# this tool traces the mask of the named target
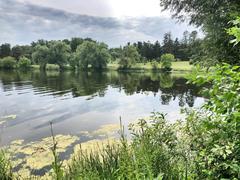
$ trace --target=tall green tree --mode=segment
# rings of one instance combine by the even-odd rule
[[[19,46],[21,47],[21,56],[24,56],[30,59],[31,59],[32,52],[33,50],[32,46],[28,45]]]
[[[33,62],[38,63],[36,64],[40,64],[40,68],[41,70],[45,70],[46,68],[46,66],[49,61],[50,52],[49,48],[45,45],[36,45],[38,46],[34,47],[34,51],[32,55],[32,58]]]
[[[19,58],[23,55],[23,51],[21,47],[22,46],[17,45],[13,47],[12,48],[12,56],[18,60],[19,60]]]
[[[123,53],[121,58],[119,62],[120,67],[123,68],[128,68],[135,64],[135,63],[139,61],[140,57],[139,52],[138,54],[137,48],[132,45],[128,45],[123,48]]]
[[[166,33],[165,32],[164,36],[162,50],[163,50],[163,54],[169,53],[173,54],[173,43],[172,36],[170,32]]]
[[[0,47],[0,56],[1,58],[6,57],[11,55],[11,45],[8,43],[4,43],[6,44],[2,44]]]
[[[90,64],[92,68],[97,69],[102,69],[106,67],[109,60],[111,56],[110,55],[107,45],[103,43],[99,43],[91,41],[84,41],[82,44],[77,47],[76,51],[75,60],[80,68],[87,69]]]
[[[122,53],[122,47],[118,47],[120,48],[113,48],[109,49],[110,55],[111,53],[112,61],[115,61],[121,57]]]
[[[159,41],[156,41],[153,46],[153,51],[154,57],[152,58],[156,59],[160,59],[162,53],[162,49]]]
[[[205,33],[206,36],[205,41],[207,41],[205,48],[206,52],[208,56],[217,58],[220,61],[225,61],[234,64],[239,63],[240,55],[240,48],[236,46],[234,47],[229,43],[230,39],[225,29],[230,27],[229,21],[233,19],[233,15],[240,15],[240,4],[239,0],[204,0],[160,0],[160,4],[165,10],[170,9],[173,13],[173,17],[181,20],[190,20],[190,24],[193,24],[203,28],[202,29]]]
[[[182,56],[180,55],[182,55],[180,51],[181,44],[180,43],[178,39],[179,38],[176,38],[173,44],[173,53],[177,59],[182,59]]]
[[[70,45],[72,52],[75,52],[78,46],[82,44],[84,40],[81,38],[74,37],[76,38],[72,38],[70,42]]]
[[[70,46],[65,43],[61,41],[52,41],[49,46],[49,53],[50,51],[49,58],[49,62],[55,64],[59,65],[59,67],[61,70],[63,69],[65,64],[67,64],[69,56],[70,56],[70,50],[71,52]]]
[[[32,41],[31,46],[34,47],[38,45],[42,45],[42,46],[46,45],[47,46],[48,45],[48,41],[47,41],[43,39],[40,39],[35,42],[33,42]]]

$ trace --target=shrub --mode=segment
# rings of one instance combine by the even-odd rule
[[[172,63],[175,59],[174,55],[167,53],[169,54],[164,54],[161,56],[162,68],[163,69],[168,71],[171,70]]]
[[[151,65],[153,70],[157,70],[158,68],[158,62],[155,60],[151,62]]]
[[[31,67],[31,63],[30,59],[29,59],[25,57],[21,57],[18,63],[18,67],[22,69],[29,69]]]
[[[240,158],[240,120],[240,96],[239,92],[240,86],[240,67],[238,66],[231,67],[230,65],[224,64],[211,69],[207,72],[195,71],[191,79],[195,84],[202,85],[206,83],[210,83],[211,87],[209,87],[204,90],[204,94],[209,97],[207,103],[204,105],[202,110],[190,112],[187,117],[186,133],[190,136],[190,147],[194,158],[193,162],[195,167],[193,173],[197,175],[198,179],[239,179],[240,165],[239,166]]]
[[[8,56],[9,57],[6,57],[0,60],[0,67],[4,69],[14,69],[15,68],[17,63],[16,64],[16,59],[12,57]]]

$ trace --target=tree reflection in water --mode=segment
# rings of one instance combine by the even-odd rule
[[[178,97],[179,102],[179,106],[183,107],[187,104],[190,108],[194,106],[195,97],[199,95],[198,90],[195,86],[187,84],[187,80],[182,76],[169,73],[153,73],[149,72],[145,73],[127,72],[119,72],[115,71],[99,72],[60,72],[53,71],[45,72],[36,71],[28,72],[21,72],[19,71],[15,72],[11,71],[5,72],[0,71],[0,78],[3,85],[3,90],[8,91],[14,88],[21,88],[23,85],[30,84],[35,88],[37,92],[43,93],[50,92],[56,95],[61,96],[67,93],[71,93],[73,97],[86,96],[90,96],[89,100],[95,97],[103,97],[108,87],[109,86],[120,89],[118,91],[124,91],[127,95],[131,95],[135,93],[145,93],[152,92],[156,95],[160,91],[160,100],[163,105],[167,105]]]

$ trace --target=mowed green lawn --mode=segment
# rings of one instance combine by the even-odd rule
[[[193,67],[193,65],[190,65],[188,61],[179,61],[175,62],[172,62],[172,70],[175,71],[191,71],[191,70]],[[138,63],[131,67],[132,70],[152,70],[153,68],[151,63],[149,62],[147,63]],[[107,66],[107,68],[113,70],[117,70],[119,68],[119,64],[115,63],[109,63]],[[58,65],[50,64],[48,64],[46,68],[46,70],[59,70],[59,69]],[[32,65],[32,68],[34,69],[38,69],[41,67],[38,65]],[[159,70],[161,67],[161,63],[159,63],[158,66]],[[64,68],[69,69],[70,69],[70,66],[67,66]]]
[[[178,71],[188,71],[192,70],[193,66],[194,65],[190,65],[189,62],[190,61],[180,61],[176,62],[173,62],[172,65],[172,69]]]
[[[190,65],[188,61],[178,61],[176,62],[172,62],[172,70],[175,71],[190,71],[193,67],[194,66]],[[136,64],[130,68],[133,69],[135,69],[150,70],[154,68],[152,66],[151,63],[138,63]],[[108,69],[117,70],[119,66],[117,63],[109,63],[108,65]],[[161,63],[159,63],[158,68],[160,69],[161,67]]]

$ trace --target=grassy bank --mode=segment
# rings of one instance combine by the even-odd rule
[[[60,71],[60,69],[58,65],[54,64],[47,64],[46,69],[46,70],[51,71],[51,70],[56,71]],[[31,68],[35,70],[39,70],[40,69],[40,65],[31,65]],[[71,70],[71,67],[66,65],[65,67],[64,65],[64,69],[67,70]]]
[[[190,65],[188,61],[178,61],[176,62],[172,62],[172,71],[191,71],[193,67],[194,66]],[[147,63],[138,63],[134,65],[130,68],[127,70],[156,70],[156,68],[153,68],[152,64],[149,62]],[[119,66],[119,64],[115,63],[109,63],[107,66],[108,69],[113,70],[118,70]],[[157,69],[160,70],[161,68],[161,64],[160,62],[157,66]]]
[[[148,63],[138,63],[134,65],[130,68],[126,69],[131,71],[142,70],[150,71],[155,70],[160,70],[161,68],[161,63],[160,63],[156,66],[158,67],[154,69],[151,63],[150,62]],[[172,63],[172,71],[191,71],[193,67],[193,65],[190,65],[188,61],[177,61]],[[118,70],[119,68],[119,64],[117,63],[110,63],[107,65],[107,69],[110,70]],[[59,71],[59,66],[54,64],[47,64],[46,69],[47,70],[55,70]],[[40,69],[40,66],[38,65],[31,65],[32,69]],[[64,69],[67,70],[71,70],[71,67],[69,66],[65,66]]]

